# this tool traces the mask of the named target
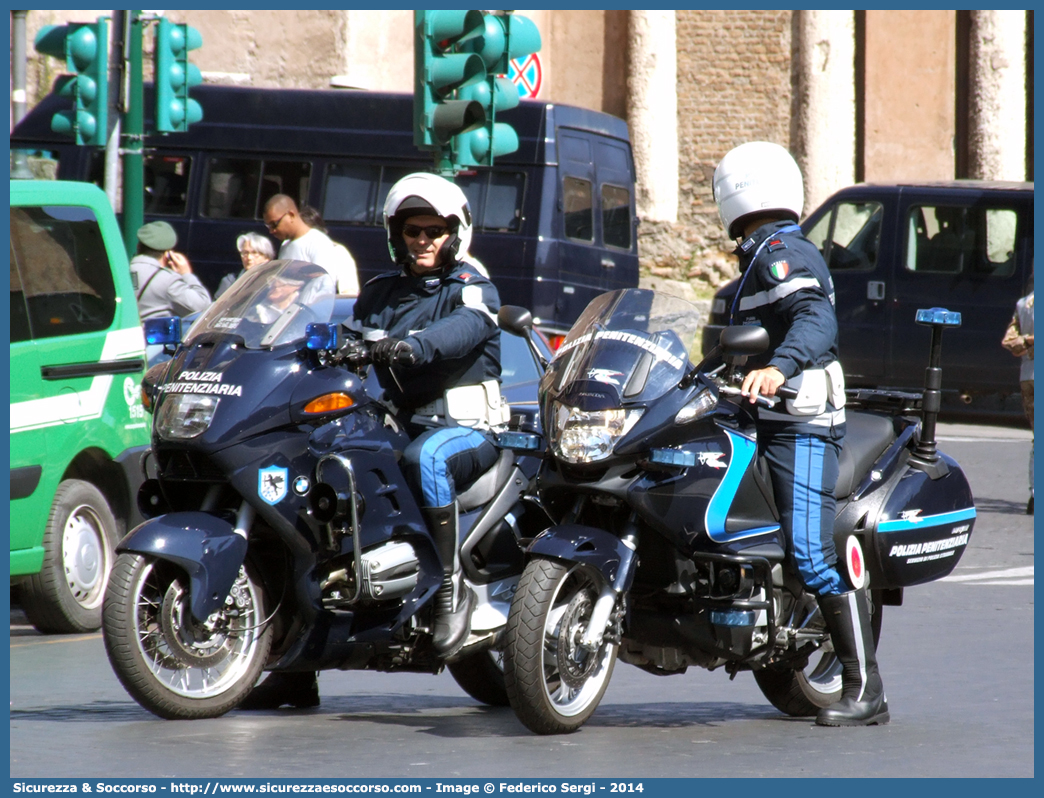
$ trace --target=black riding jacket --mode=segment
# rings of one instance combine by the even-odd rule
[[[388,367],[375,365],[378,378],[388,397],[399,408],[407,411],[440,398],[446,389],[500,378],[500,342],[496,316],[500,306],[499,295],[494,285],[467,261],[460,261],[441,276],[417,276],[400,271],[381,274],[364,284],[354,307],[352,327],[369,340],[391,337],[408,341],[419,359],[412,367],[395,366],[393,378]]]

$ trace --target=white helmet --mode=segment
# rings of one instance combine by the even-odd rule
[[[713,178],[713,192],[722,224],[732,239],[742,235],[742,221],[753,215],[776,213],[791,217],[795,222],[799,220],[804,203],[803,182],[799,167],[789,152],[781,146],[770,142],[756,141],[739,145],[727,153],[716,167]]]
[[[450,236],[440,249],[440,263],[446,269],[456,261],[458,253],[467,254],[472,236],[472,217],[466,195],[456,184],[442,177],[428,173],[415,173],[403,177],[392,186],[387,196],[383,211],[383,219],[388,238],[389,251],[393,260],[404,267],[410,265],[412,258],[402,236],[402,227],[406,218],[421,215],[436,215],[446,220],[450,228]]]

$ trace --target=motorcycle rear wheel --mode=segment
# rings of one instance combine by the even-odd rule
[[[781,664],[754,671],[754,678],[764,696],[779,710],[793,717],[804,717],[817,715],[819,709],[835,703],[840,699],[842,691],[841,664],[828,643],[811,656],[807,665],[801,671]],[[871,591],[871,625],[875,647],[879,644],[882,627],[882,608],[880,600],[880,591]]]
[[[265,624],[263,591],[247,566],[241,568],[228,600],[202,624],[190,616],[188,575],[168,562],[134,554],[120,554],[112,571],[103,609],[104,642],[111,665],[123,686],[140,705],[164,719],[216,718],[234,708],[254,686],[266,662],[272,643],[271,625]]]
[[[448,665],[448,670],[458,685],[471,697],[489,706],[510,706],[506,689],[503,665],[503,653],[491,649],[468,656]]]
[[[578,645],[587,628],[587,623],[601,587],[601,580],[585,568],[552,560],[535,558],[525,568],[512,604],[506,630],[504,669],[508,697],[517,716],[526,727],[538,734],[568,733],[578,730],[594,712],[607,689],[616,660],[618,646],[604,641],[596,652],[588,652]]]

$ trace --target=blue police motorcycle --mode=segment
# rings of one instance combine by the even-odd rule
[[[537,481],[537,495],[555,524],[532,540],[505,632],[504,665],[510,703],[527,728],[541,734],[570,732],[582,726],[599,705],[618,659],[658,675],[679,674],[692,665],[733,674],[748,669],[769,701],[788,715],[809,716],[841,697],[841,669],[815,598],[806,592],[787,556],[769,477],[759,456],[754,408],[739,392],[746,359],[767,350],[768,334],[757,326],[724,329],[719,347],[696,367],[691,362],[699,319],[697,309],[682,299],[633,288],[596,297],[573,327],[545,373],[539,390],[547,447]],[[875,642],[880,634],[882,605],[901,604],[903,588],[950,574],[967,545],[976,514],[969,484],[957,462],[936,450],[933,433],[939,404],[941,333],[960,316],[937,309],[918,312],[918,320],[932,328],[931,361],[923,394],[849,391],[846,436],[840,462],[835,538],[841,570],[853,587],[870,589]],[[760,397],[757,402],[771,406],[779,400]]]
[[[142,706],[165,719],[215,717],[237,707],[264,670],[311,671],[334,668],[439,673],[446,665],[466,692],[485,703],[507,705],[497,645],[523,564],[522,543],[547,526],[538,507],[525,498],[538,463],[504,448],[497,464],[459,494],[463,576],[476,595],[469,639],[452,664],[441,660],[432,647],[433,599],[444,575],[436,546],[397,462],[409,439],[356,365],[365,364],[365,348],[337,340],[344,303],[333,294],[333,279],[319,266],[292,261],[274,261],[251,270],[198,318],[182,342],[178,319],[151,321],[146,333],[151,343],[166,343],[174,358],[148,371],[142,391],[153,418],[152,448],[138,502],[147,520],[120,542],[103,607],[104,640],[110,662],[121,683]]]

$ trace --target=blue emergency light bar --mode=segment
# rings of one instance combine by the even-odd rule
[[[330,350],[339,348],[339,325],[330,323],[308,323],[305,330],[307,340],[306,345],[309,350]]]
[[[926,325],[934,325],[938,324],[949,327],[957,327],[961,326],[961,313],[950,311],[946,309],[937,307],[929,309],[919,309],[916,313],[915,321],[919,324]]]
[[[143,325],[146,343],[150,345],[178,344],[181,340],[182,324],[180,317],[162,317],[145,320]]]

